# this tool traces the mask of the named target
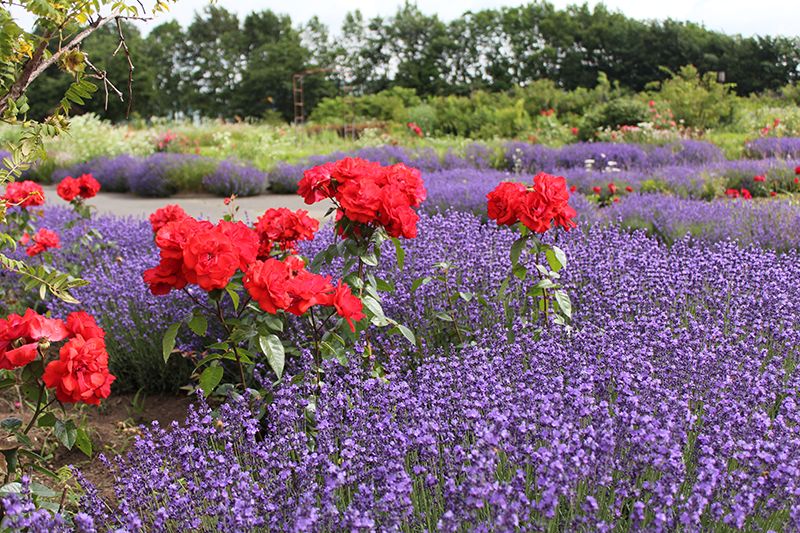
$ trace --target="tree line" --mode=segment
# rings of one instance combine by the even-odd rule
[[[353,85],[357,94],[371,94],[395,87],[414,89],[419,96],[467,95],[475,91],[502,92],[548,78],[563,90],[595,87],[601,72],[612,82],[632,91],[642,91],[648,83],[667,80],[684,65],[694,65],[699,72],[725,72],[725,82],[735,84],[735,92],[741,96],[778,90],[800,77],[800,38],[773,36],[744,37],[711,31],[691,22],[631,19],[600,4],[591,9],[587,4],[558,9],[544,0],[521,6],[468,12],[448,24],[407,2],[393,17],[367,19],[358,11],[347,14],[340,34],[332,38],[328,28],[316,18],[295,26],[289,16],[266,10],[248,14],[243,21],[220,6],[209,5],[184,29],[175,20],[157,25],[145,38],[134,25],[123,25],[125,37],[134,67],[132,112],[141,117],[187,115],[291,121],[294,116],[292,75],[312,69],[332,69],[308,75],[303,81],[306,117],[322,98],[340,95],[344,84]],[[84,42],[83,51],[98,69],[107,71],[109,79],[127,93],[128,63],[124,54],[118,52],[117,28],[105,26]],[[32,93],[42,97],[31,105],[31,116],[45,117],[71,82],[69,75],[54,68],[35,82]],[[109,93],[107,111],[102,89],[82,107],[112,121],[124,120],[128,105]]]

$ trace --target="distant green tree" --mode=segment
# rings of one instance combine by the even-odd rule
[[[188,94],[191,90],[187,72],[188,65],[186,59],[188,53],[186,45],[186,34],[176,19],[159,25],[153,28],[145,42],[147,55],[150,60],[153,77],[154,88],[159,97],[153,99],[151,107],[151,114],[157,116],[166,116],[177,113],[190,113]]]

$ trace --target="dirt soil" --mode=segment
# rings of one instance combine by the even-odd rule
[[[33,429],[29,434],[37,452],[48,460],[47,468],[56,471],[63,466],[74,465],[82,472],[87,480],[94,484],[101,496],[113,501],[113,479],[98,457],[102,452],[108,459],[131,450],[133,441],[140,433],[140,427],[157,420],[162,428],[168,427],[173,421],[184,424],[188,407],[197,399],[192,397],[161,394],[150,396],[129,394],[112,395],[99,406],[66,406],[67,417],[71,416],[77,425],[87,426],[93,450],[91,459],[76,447],[69,450],[55,439],[51,430]],[[13,388],[0,398],[0,421],[10,417],[21,418],[27,425],[32,414],[31,409],[20,410],[20,399],[13,397]],[[34,479],[56,490],[55,479],[34,472]],[[58,411],[55,415],[64,419],[64,413]],[[4,465],[0,456],[0,464]]]

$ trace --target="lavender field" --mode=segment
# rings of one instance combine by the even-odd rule
[[[800,284],[800,207],[795,170],[797,146],[752,147],[753,160],[727,161],[707,142],[661,148],[595,144],[555,150],[510,143],[502,159],[477,145],[458,155],[415,154],[392,147],[354,154],[388,164],[399,161],[420,167],[429,195],[421,207],[417,238],[404,241],[404,266],[400,270],[392,243],[384,243],[380,263],[370,271],[395,289],[382,297],[385,314],[412,329],[420,342],[414,346],[378,327],[369,340],[386,375],[374,378],[362,365],[363,341],[347,366],[329,360],[310,429],[309,410],[311,355],[306,349],[288,360],[283,380],[275,384],[265,364],[256,375],[271,400],[254,408],[243,396],[218,407],[200,403],[183,426],[148,428],[129,453],[107,460],[115,482],[116,501],[106,501],[76,472],[83,492],[76,515],[67,521],[32,509],[25,496],[6,496],[7,531],[282,531],[286,532],[395,531],[511,532],[515,531],[800,532]],[[159,261],[148,221],[102,217],[88,222],[116,246],[100,249],[88,260],[69,246],[82,232],[78,226],[61,231],[62,248],[53,252],[57,263],[86,263],[82,276],[92,283],[74,293],[107,330],[111,370],[133,390],[148,385],[168,391],[189,378],[193,365],[176,357],[166,369],[161,355],[161,334],[195,305],[182,291],[154,297],[142,282],[142,272]],[[554,237],[569,259],[561,277],[575,307],[569,327],[540,324],[531,282],[514,280],[500,293],[511,266],[508,252],[519,233],[486,219],[486,196],[500,181],[528,182],[541,170],[566,177],[579,226]],[[303,170],[337,156],[277,168],[267,179],[294,189]],[[331,227],[325,227],[299,250],[310,259],[336,239]],[[72,216],[66,209],[48,209],[40,225],[60,229]],[[180,351],[202,350],[203,340],[188,331],[177,338]],[[308,338],[307,322],[296,320],[284,331],[285,338]],[[76,307],[53,301],[53,316],[65,316]],[[414,288],[414,280],[445,275],[445,279]],[[732,198],[725,191],[746,189],[754,198]],[[322,267],[335,276],[340,264]],[[453,304],[450,294],[466,295]]]

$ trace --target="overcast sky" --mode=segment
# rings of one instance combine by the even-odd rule
[[[609,0],[603,3],[611,10],[618,10],[628,17],[636,19],[671,19],[705,24],[707,29],[723,32],[730,35],[740,34],[746,37],[756,35],[776,35],[793,36],[800,35],[800,2],[793,0],[682,0],[655,1],[641,0]],[[338,33],[346,13],[359,9],[367,19],[378,15],[385,17],[395,14],[404,1],[400,0],[306,0],[283,2],[256,0],[217,0],[216,4],[232,12],[237,12],[242,20],[249,12],[270,9],[274,12],[289,14],[295,25],[306,22],[314,14],[334,33]],[[416,3],[422,12],[430,15],[436,14],[445,22],[461,16],[467,10],[478,11],[483,9],[522,5],[530,2],[507,0],[421,0]],[[149,27],[174,18],[185,28],[193,21],[195,11],[201,11],[208,4],[208,0],[179,0],[176,4],[172,4],[170,13],[160,14],[155,22],[148,23]],[[552,0],[557,9],[581,2],[563,0]],[[596,0],[588,0],[590,6],[600,3]]]
[[[757,35],[781,35],[793,37],[800,34],[800,3],[796,0],[668,0],[661,1],[642,0],[606,0],[605,4],[611,11],[618,10],[629,18],[689,21],[705,25],[706,29],[723,32],[729,35],[740,34],[746,37]],[[396,13],[403,0],[301,0],[280,2],[259,0],[217,0],[215,4],[238,14],[241,20],[251,12],[269,9],[277,13],[290,15],[295,26],[306,22],[315,14],[335,35],[339,32],[346,13],[359,9],[367,19],[377,16],[388,17]],[[446,22],[459,17],[466,11],[479,11],[483,9],[522,5],[530,2],[510,0],[421,0],[416,3],[422,12],[429,15],[436,14]],[[141,26],[144,33],[156,25],[174,18],[185,28],[193,21],[196,11],[200,13],[210,0],[179,0],[170,6],[170,13],[160,13],[156,19]],[[12,11],[24,28],[30,29],[33,19],[21,15],[14,7]],[[558,9],[573,4],[582,4],[582,1],[550,0]],[[601,3],[597,0],[587,0],[590,6]],[[145,6],[153,3],[145,0]]]

